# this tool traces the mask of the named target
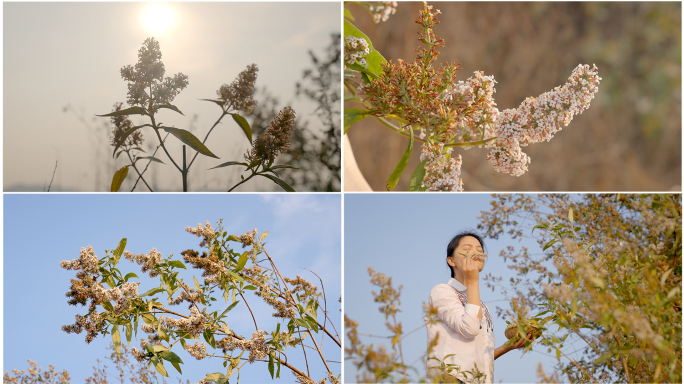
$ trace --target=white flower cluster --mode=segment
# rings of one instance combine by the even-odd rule
[[[118,314],[127,309],[130,304],[128,297],[138,297],[138,283],[124,283],[121,289],[117,287],[110,289],[106,289],[99,283],[92,289],[96,303],[100,303],[112,301],[115,301],[114,308],[114,312]]]
[[[368,9],[372,13],[374,21],[377,25],[378,23],[387,21],[390,16],[396,13],[397,1],[381,1],[376,3],[378,5],[369,4]]]
[[[249,64],[245,70],[241,72],[238,76],[230,85],[224,84],[217,92],[220,98],[228,108],[231,108],[243,111],[247,113],[251,113],[257,105],[257,101],[252,96],[254,92],[254,88],[257,77],[258,68],[256,64]]]
[[[232,339],[226,338],[222,339],[222,346],[228,350],[240,349],[244,351],[249,351],[250,355],[248,361],[252,363],[257,360],[264,359],[268,354],[268,346],[265,344],[266,340],[265,336],[267,332],[260,330],[253,333],[251,339],[249,340]]]
[[[169,298],[168,303],[170,305],[177,305],[185,301],[192,303],[200,301],[200,295],[204,292],[201,290],[196,293],[195,289],[190,287],[185,283],[181,283],[183,290],[181,290],[180,295],[173,299]],[[204,279],[207,284],[212,277],[214,280],[218,280],[217,275],[213,275]]]
[[[463,191],[462,181],[460,178],[461,162],[462,160],[460,155],[456,158],[451,158],[450,155],[452,148],[448,148],[445,152],[443,143],[426,142],[423,145],[420,158],[421,161],[427,160],[425,167],[425,175],[421,186],[429,191],[455,191],[459,192]]]
[[[196,342],[194,345],[189,346],[186,348],[187,352],[198,360],[200,360],[206,357],[206,347],[205,343]]]
[[[159,321],[169,329],[173,329],[186,331],[194,337],[198,337],[203,331],[205,327],[205,315],[198,310],[194,305],[191,309],[191,316],[188,318],[174,319],[164,316],[159,317]]]
[[[196,228],[186,227],[186,231],[198,237],[203,237],[203,241],[200,243],[200,247],[211,244],[211,242],[216,237],[215,232],[208,220],[205,224],[204,228],[198,223]]]
[[[82,270],[75,276],[79,279],[82,279],[88,275],[94,275],[98,274],[99,267],[98,262],[98,258],[95,254],[91,245],[86,248],[81,248],[80,254],[79,258],[69,261],[64,260],[59,263],[61,267],[68,270]]]
[[[345,47],[345,60],[348,65],[352,65],[356,63],[364,67],[368,66],[366,59],[367,55],[370,54],[371,50],[369,44],[366,39],[362,38],[358,38],[354,36],[350,35],[345,38],[346,42]]]
[[[142,272],[149,272],[149,277],[156,277],[158,274],[154,269],[157,265],[162,262],[161,254],[154,248],[147,254],[134,255],[130,251],[126,250],[123,254],[124,258],[130,261],[135,262],[140,265],[143,265]]]
[[[516,109],[508,109],[499,114],[495,128],[497,139],[491,142],[486,146],[490,151],[487,158],[489,162],[497,171],[519,176],[524,174],[531,159],[519,149],[530,144],[549,140],[561,129],[561,122],[565,127],[571,122],[574,115],[580,114],[589,107],[590,103],[598,89],[598,85],[601,79],[598,74],[596,65],[592,68],[587,65],[580,64],[573,71],[571,76],[565,84],[541,95],[537,98],[528,98]]]
[[[146,354],[134,347],[131,350],[131,352],[135,359],[139,362],[145,362],[147,357],[146,358]]]
[[[469,77],[466,81],[459,81],[455,83],[443,93],[446,101],[452,101],[460,106],[466,107],[463,110],[468,113],[468,118],[461,121],[460,124],[466,126],[468,130],[476,132],[474,128],[484,129],[484,137],[486,138],[494,136],[494,123],[497,119],[499,111],[494,100],[495,86],[496,82],[493,76],[485,76],[483,72],[479,71],[475,71],[473,77]],[[471,149],[468,145],[465,149]]]

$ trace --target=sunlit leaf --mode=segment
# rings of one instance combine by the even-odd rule
[[[364,119],[371,116],[368,110],[357,109],[353,108],[344,108],[344,134],[346,134],[348,129],[351,125]]]
[[[426,188],[423,188],[422,185],[425,173],[425,165],[428,161],[427,159],[418,164],[418,165],[412,174],[410,179],[408,191],[425,191]]]
[[[233,118],[238,124],[242,129],[245,134],[251,143],[252,143],[252,136],[251,129],[248,122],[247,123],[246,119],[238,114],[230,114]]]
[[[120,188],[128,173],[128,166],[124,166],[114,174],[112,181],[111,188],[111,192],[118,192]]]
[[[356,37],[365,39],[368,43],[371,52],[367,55],[366,60],[369,65],[365,68],[376,76],[376,77],[381,75],[383,73],[382,64],[387,62],[385,58],[374,48],[372,43],[370,39],[365,34],[355,27],[352,23],[347,20],[344,20],[344,37],[351,35]]]
[[[387,190],[390,191],[396,186],[401,176],[407,165],[413,150],[413,145],[414,141],[413,130],[409,129],[410,136],[409,137],[409,143],[407,149],[387,181]]]
[[[276,183],[287,192],[296,192],[292,187],[283,180],[277,177],[271,175],[265,174],[258,174],[265,177],[266,177],[270,179]]]
[[[169,127],[160,127],[167,132],[173,135],[196,151],[208,157],[219,158],[211,152],[200,140],[191,133],[189,131],[177,128]]]
[[[176,106],[169,104],[165,104],[161,105],[158,105],[159,108],[171,109],[171,110],[175,111],[184,116],[184,115]]]
[[[139,106],[136,106],[116,111],[103,115],[97,115],[95,116],[104,117],[122,116],[138,114],[142,115],[146,115],[148,114],[145,108]]]

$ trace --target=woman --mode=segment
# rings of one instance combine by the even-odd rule
[[[431,290],[428,304],[435,308],[438,321],[428,325],[428,368],[442,364],[459,367],[449,372],[461,382],[478,382],[493,383],[494,360],[511,350],[523,347],[526,341],[522,339],[512,345],[495,348],[493,322],[487,306],[481,302],[479,292],[479,273],[483,270],[485,262],[484,244],[480,236],[474,233],[462,232],[453,238],[447,248],[447,264],[451,271],[451,278],[448,283],[438,285]],[[428,375],[438,373],[439,369],[429,369]],[[531,339],[530,333],[527,339]]]

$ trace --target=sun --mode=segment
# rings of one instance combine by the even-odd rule
[[[158,33],[162,32],[169,28],[172,23],[174,19],[174,15],[172,11],[167,7],[161,4],[151,4],[146,10],[143,16],[143,20],[145,25],[153,32]]]

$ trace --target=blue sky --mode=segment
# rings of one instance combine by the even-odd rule
[[[182,258],[180,252],[189,248],[198,250],[200,239],[186,232],[185,227],[208,221],[214,225],[221,217],[226,231],[231,234],[242,234],[255,227],[260,232],[269,231],[266,248],[283,275],[293,277],[300,275],[317,284],[319,279],[302,268],[311,269],[323,279],[331,318],[340,333],[341,257],[341,195],[281,194],[259,195],[179,194],[145,195],[34,194],[30,195],[4,194],[3,293],[3,370],[28,368],[27,359],[32,359],[45,369],[52,363],[57,370],[68,370],[74,383],[81,383],[90,375],[97,359],[104,360],[111,338],[98,337],[89,345],[84,342],[85,334],[65,334],[60,326],[73,323],[75,314],[85,314],[87,307],[69,307],[64,296],[75,273],[59,268],[59,261],[78,258],[80,248],[92,245],[98,258],[105,255],[105,249],[115,249],[122,237],[127,237],[127,249],[134,253],[146,253],[156,247],[165,258],[172,252],[177,259]],[[179,347],[177,353],[183,361],[183,378],[196,382],[206,373],[223,371],[222,362],[216,359],[196,360]],[[228,323],[231,329],[250,336],[254,329],[251,317],[242,304],[230,313]],[[260,303],[255,296],[247,297],[256,316],[260,329],[272,331],[276,323],[268,308]],[[241,382],[271,382],[266,363],[257,363],[245,366],[241,373]],[[136,272],[142,282],[141,293],[160,282],[141,274],[138,266],[123,259],[118,266],[122,271]],[[329,339],[323,341],[324,353],[329,360],[340,361],[341,356],[336,344]],[[308,353],[313,377],[321,379],[325,372],[320,361]],[[288,356],[296,367],[303,366],[299,358],[302,352],[289,349]],[[293,377],[284,366],[281,370],[281,382],[293,382]],[[227,305],[219,300],[210,310],[223,310]],[[329,363],[336,375],[341,371],[341,363]],[[166,364],[173,383],[177,373],[170,364]],[[139,348],[139,341],[133,339],[130,344]],[[180,276],[192,280],[190,272]],[[185,306],[177,306],[176,311],[186,310]]]
[[[279,99],[281,106],[292,105],[299,119],[310,120],[316,105],[294,96],[296,82],[301,81],[302,71],[313,66],[308,51],[320,54],[331,42],[331,33],[340,33],[341,7],[339,2],[316,3],[218,2],[181,2],[165,3],[175,15],[173,23],[165,32],[151,32],[143,22],[143,14],[151,3],[121,2],[29,3],[3,3],[3,88],[4,190],[40,191],[45,180],[49,183],[56,160],[58,164],[52,191],[108,191],[114,171],[124,165],[123,158],[113,163],[109,143],[110,120],[93,115],[110,113],[114,102],[126,102],[127,84],[121,77],[120,68],[137,63],[137,53],[146,38],[153,37],[159,41],[167,77],[181,72],[188,76],[190,85],[173,100],[185,117],[170,111],[159,112],[157,121],[161,120],[168,126],[190,129],[193,115],[198,115],[194,133],[202,138],[221,113],[216,105],[199,99],[216,97],[216,92],[222,84],[229,83],[250,64],[257,63],[259,70],[256,88],[266,87]],[[209,168],[227,161],[240,159],[250,145],[241,129],[230,119],[212,132],[206,146],[222,160],[200,156],[190,175],[191,191],[226,190],[227,178],[240,180],[236,172],[227,168],[205,172]],[[164,191],[180,191],[182,185],[177,171],[163,153],[161,158],[167,165],[160,165],[154,170]],[[275,191],[278,186],[264,178],[238,191]],[[179,140],[169,140],[169,151],[176,159],[181,157]],[[152,131],[143,130],[146,152],[148,143],[158,143]],[[73,113],[64,113],[63,108],[69,104],[90,126],[83,125]],[[136,126],[145,123],[140,115],[130,118]],[[312,122],[310,130],[321,130],[320,125]],[[131,190],[127,180],[123,190]]]
[[[344,264],[345,315],[359,322],[358,333],[388,335],[384,315],[379,312],[371,294],[378,289],[369,283],[368,266],[391,277],[394,286],[403,285],[401,300],[401,312],[398,316],[406,333],[423,325],[422,303],[427,301],[430,291],[435,285],[448,282],[450,276],[445,261],[447,245],[454,235],[465,229],[476,229],[480,212],[489,209],[490,196],[483,194],[346,194],[344,202],[345,252]],[[506,325],[504,319],[495,316],[495,306],[509,308],[502,291],[487,289],[482,280],[484,273],[503,277],[504,284],[513,275],[498,253],[507,246],[527,245],[531,254],[541,252],[536,243],[527,239],[520,242],[502,236],[497,240],[485,239],[489,259],[481,275],[481,298],[489,307],[495,321],[495,335],[497,348],[505,342],[504,330]],[[536,371],[538,362],[542,362],[547,374],[558,361],[543,348],[536,346],[534,351],[524,355],[516,349],[495,360],[494,382],[515,383],[528,383],[537,381]],[[426,331],[422,328],[406,338],[403,345],[406,362],[413,362],[424,353],[427,343]],[[346,382],[353,382],[356,368],[345,362]],[[365,343],[380,344],[382,339],[364,338]],[[424,376],[424,365],[419,361],[415,365]],[[531,315],[539,312],[531,309]]]

